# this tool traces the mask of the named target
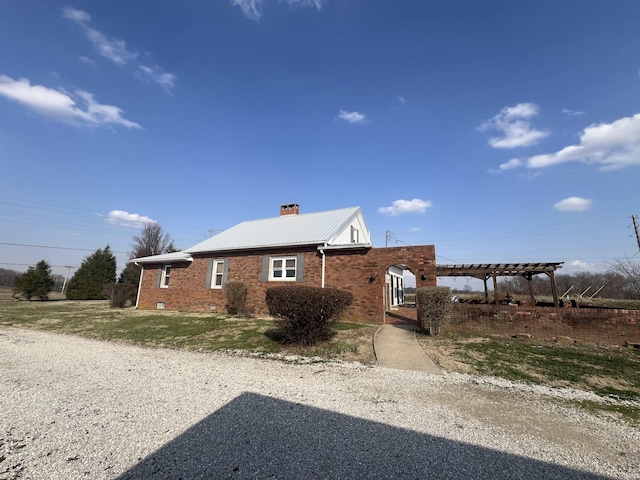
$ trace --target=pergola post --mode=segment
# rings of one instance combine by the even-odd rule
[[[533,275],[530,273],[523,275],[526,279],[528,283],[528,286],[530,298],[530,302],[531,306],[535,306],[536,301],[535,300],[533,285],[532,281]]]
[[[550,278],[552,293],[555,307],[559,307],[559,302],[556,283],[555,280],[555,273],[556,272],[552,271],[548,273],[548,274]]]
[[[555,306],[559,307],[559,300],[555,278],[555,272],[557,268],[561,268],[562,262],[550,263],[521,263],[487,264],[449,265],[440,265],[436,266],[436,270],[437,276],[452,277],[457,277],[464,276],[476,278],[482,280],[484,284],[484,297],[488,302],[488,287],[487,282],[491,276],[493,280],[494,298],[495,303],[498,304],[500,295],[498,288],[497,276],[521,276],[527,279],[531,304],[534,307],[536,303],[534,292],[534,286],[532,281],[534,276],[543,273],[549,276],[551,284],[552,292]]]

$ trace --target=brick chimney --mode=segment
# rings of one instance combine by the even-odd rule
[[[295,203],[291,204],[289,204],[281,205],[280,210],[280,216],[291,215],[295,215],[299,214],[299,205]]]

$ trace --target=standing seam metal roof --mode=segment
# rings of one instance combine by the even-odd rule
[[[187,253],[197,253],[288,246],[331,244],[332,239],[344,229],[350,222],[354,220],[360,211],[360,206],[305,214],[295,214],[243,222],[186,250]]]

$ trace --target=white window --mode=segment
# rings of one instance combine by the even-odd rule
[[[169,286],[171,270],[171,265],[163,265],[160,286],[162,288],[168,288]]]
[[[355,227],[351,226],[351,243],[359,243],[359,231]]]
[[[296,281],[296,275],[297,257],[273,257],[270,259],[269,280],[274,281]]]
[[[211,284],[211,289],[221,289],[223,285],[224,271],[224,260],[214,260],[212,267]]]

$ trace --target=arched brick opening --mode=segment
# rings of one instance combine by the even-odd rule
[[[411,267],[405,264],[397,263],[389,266],[385,272],[385,290],[383,296],[384,323],[411,325],[417,326],[417,315],[415,307],[415,303],[407,304],[405,298],[407,286],[406,281],[408,277],[411,277],[411,287],[415,287],[416,281],[416,276],[414,272],[415,267]]]
[[[385,274],[390,265],[402,264],[416,276],[416,287],[436,285],[436,274],[435,251],[434,246],[402,246],[400,247],[360,249],[346,250],[326,250],[326,267],[325,286],[345,289],[353,293],[354,301],[344,316],[345,320],[382,324],[385,319],[385,312],[383,298],[385,287]]]
[[[390,267],[398,265],[412,273],[415,277],[416,288],[436,285],[436,274],[435,251],[434,246],[404,246],[372,250],[372,258],[376,259],[379,266],[376,278],[380,278],[377,289],[379,293],[376,300],[378,313],[377,318],[380,323],[401,323],[405,322],[410,323],[414,320],[415,312],[410,312],[406,309],[402,309],[395,319],[390,318],[385,300],[386,290],[386,273]]]

